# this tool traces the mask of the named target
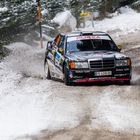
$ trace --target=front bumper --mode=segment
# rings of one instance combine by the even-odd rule
[[[127,81],[131,79],[127,78],[117,78],[112,77],[108,78],[104,78],[94,79],[88,78],[90,79],[78,79],[73,81],[73,82],[78,83],[87,83],[98,82],[111,81]]]
[[[124,67],[118,67],[110,69],[97,69],[99,70],[95,69],[97,70],[88,69],[84,69],[70,70],[69,73],[69,77],[71,82],[79,83],[88,82],[96,82],[111,81],[126,81],[131,80],[131,68],[130,66],[126,66]],[[112,74],[110,75],[100,76],[96,76],[95,73],[98,72],[103,72],[106,71],[111,71]]]

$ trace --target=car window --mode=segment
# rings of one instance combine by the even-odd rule
[[[59,35],[55,38],[55,43],[57,47],[60,41],[61,37],[60,35]]]
[[[117,51],[118,50],[115,44],[112,40],[93,40],[92,43],[93,41],[94,50],[104,50],[113,51]]]
[[[114,51],[118,51],[118,49],[114,42],[111,40],[94,39],[93,39],[88,39],[90,40],[76,40],[68,42],[67,43],[67,48],[66,52],[71,52],[86,51],[90,51],[103,50]]]
[[[93,50],[93,45],[91,40],[77,40],[79,41],[75,41],[69,42],[67,44],[67,50],[68,52],[79,51],[89,51]]]
[[[59,41],[58,48],[64,48],[64,40],[65,40],[64,36],[61,36],[60,43]]]

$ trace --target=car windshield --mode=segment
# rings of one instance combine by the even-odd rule
[[[101,50],[114,51],[118,51],[118,49],[114,42],[110,39],[111,40],[99,39],[87,39],[89,40],[85,39],[87,40],[74,40],[67,42],[67,47],[66,52],[69,53],[73,52],[88,51],[96,51]]]

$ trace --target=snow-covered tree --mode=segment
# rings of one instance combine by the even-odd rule
[[[0,33],[1,43],[4,44],[8,42],[12,39],[13,39],[16,34],[20,34],[30,30],[32,28],[33,28],[36,22],[36,17],[37,13],[36,3],[34,0],[3,0],[5,1],[0,1]]]
[[[132,7],[140,12],[140,0],[135,1],[133,4],[132,2]]]

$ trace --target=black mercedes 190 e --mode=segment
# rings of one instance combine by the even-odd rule
[[[131,76],[131,59],[120,52],[121,48],[115,44],[111,37],[106,33],[102,32],[82,32],[78,31],[80,32],[74,32],[63,34],[60,33],[53,41],[49,41],[47,45],[45,56],[45,60],[44,67],[47,80],[48,79],[55,78],[64,80],[65,85],[70,85],[73,83],[92,82],[115,81],[123,81],[124,84],[130,84]]]

